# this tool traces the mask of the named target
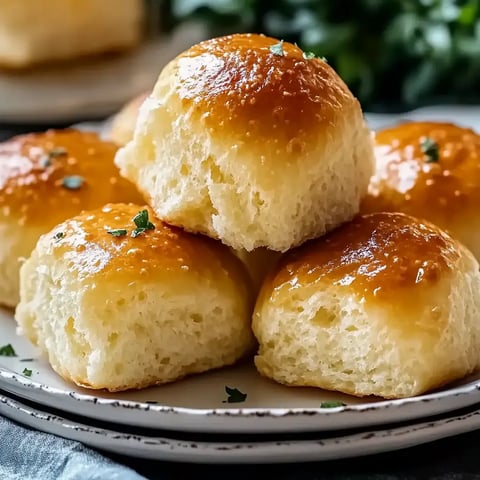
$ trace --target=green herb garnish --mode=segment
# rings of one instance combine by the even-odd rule
[[[11,357],[16,357],[17,355],[14,349],[11,344],[8,344],[1,347],[0,348],[0,356]]]
[[[340,401],[325,401],[327,402],[322,402],[320,406],[322,408],[333,408],[342,407],[346,406],[346,404]]]
[[[59,240],[63,238],[64,238],[65,234],[65,233],[60,231],[60,232],[55,233],[54,238],[54,239],[58,241]]]
[[[425,137],[421,142],[421,150],[427,157],[426,163],[434,163],[439,161],[439,154],[438,145],[435,141],[428,137]]]
[[[108,233],[115,237],[119,237],[124,236],[127,234],[127,230],[125,229],[115,229],[111,230],[108,230],[107,233]]]
[[[49,156],[48,155],[44,155],[40,160],[40,164],[42,168],[46,168],[50,166],[51,166],[52,163]]]
[[[51,159],[58,157],[63,156],[68,154],[67,150],[63,147],[56,147],[54,148],[48,152],[48,156],[50,160]]]
[[[32,370],[27,368],[24,368],[23,372],[22,372],[24,376],[31,377],[32,375]]]
[[[280,40],[280,42],[269,47],[270,51],[270,52],[276,55],[281,56],[285,56],[285,51],[284,53],[283,45],[284,41],[282,40]]]
[[[243,393],[237,389],[235,388],[231,388],[227,386],[225,386],[225,390],[227,394],[227,400],[222,403],[240,403],[245,401],[247,397],[247,394]]]
[[[80,188],[83,185],[84,181],[83,177],[77,175],[73,175],[71,176],[67,176],[63,178],[62,182],[62,186],[68,189],[72,190],[76,190]]]
[[[134,216],[132,220],[137,227],[131,232],[131,237],[135,238],[136,237],[144,233],[148,230],[155,230],[155,225],[149,221],[149,216],[148,211],[145,209],[140,211]],[[128,232],[127,229],[114,229],[110,230],[107,230],[107,233],[115,237],[119,237],[127,235]]]
[[[313,59],[315,58],[320,59],[325,62],[328,63],[326,58],[324,57],[317,56],[314,52],[308,51],[307,52],[303,52],[302,57],[303,55],[303,58],[308,60]]]
[[[40,164],[42,168],[46,168],[52,165],[52,159],[62,156],[64,156],[68,154],[67,150],[65,148],[61,147],[55,147],[44,155],[42,157],[40,160]]]
[[[147,210],[142,210],[133,218],[133,222],[134,222],[137,228],[131,232],[131,236],[134,238],[138,236],[148,230],[152,230],[156,227],[149,221],[149,215]]]

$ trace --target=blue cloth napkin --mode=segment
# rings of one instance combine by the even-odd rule
[[[146,479],[127,467],[117,464],[79,443],[25,428],[0,416],[0,480],[144,480]]]

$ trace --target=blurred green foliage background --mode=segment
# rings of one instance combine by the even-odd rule
[[[480,0],[169,0],[164,3],[167,22],[169,29],[188,21],[200,21],[207,25],[211,36],[243,31],[264,33],[282,39],[297,43],[304,49],[325,57],[344,79],[366,108],[377,111],[396,111],[433,103],[465,103],[480,102]]]

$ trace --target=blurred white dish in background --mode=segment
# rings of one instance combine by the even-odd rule
[[[48,62],[73,59],[79,57],[128,49],[138,45],[142,37],[143,11],[143,0],[104,0],[100,2],[95,0],[84,0],[80,2],[73,0],[43,0],[39,3],[28,0],[2,0],[0,4],[0,66],[8,69],[27,68]]]
[[[392,114],[366,113],[366,117],[369,127],[373,130],[383,129],[403,122],[412,121],[421,121],[450,122],[466,128],[471,128],[480,133],[480,105],[474,106],[452,105],[445,106],[439,105],[435,106],[423,107],[409,112]]]
[[[198,27],[186,26],[170,36],[160,37],[144,44],[128,53],[115,56],[82,60],[22,71],[0,71],[0,123],[33,123],[46,124],[58,122],[70,122],[93,118],[101,118],[112,114],[122,107],[124,103],[140,93],[152,88],[163,66],[171,59],[186,48],[204,38],[206,34]]]

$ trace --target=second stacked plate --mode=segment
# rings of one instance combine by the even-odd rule
[[[371,398],[362,399],[315,389],[287,388],[264,379],[248,364],[200,375],[169,385],[132,392],[111,394],[86,390],[65,382],[53,372],[45,359],[24,339],[16,335],[14,318],[9,311],[0,311],[0,338],[2,344],[12,344],[17,357],[0,357],[0,414],[31,427],[79,441],[94,447],[134,456],[164,460],[203,462],[285,462],[329,459],[370,454],[414,445],[480,428],[480,411],[473,406],[480,401],[480,374],[430,394],[408,399],[387,401]],[[243,403],[229,403],[225,387],[236,388],[247,395]],[[343,407],[325,408],[325,402],[344,402]],[[31,377],[24,374],[24,369],[31,370]]]

